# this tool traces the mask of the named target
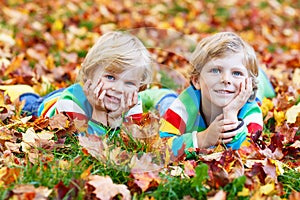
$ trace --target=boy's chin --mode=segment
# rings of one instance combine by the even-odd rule
[[[118,106],[116,106],[108,105],[110,106],[106,106],[106,110],[109,112],[113,112],[117,110],[119,108],[119,104]]]
[[[227,106],[231,101],[226,101],[220,102],[221,101],[217,102],[214,104],[218,107],[223,108]]]

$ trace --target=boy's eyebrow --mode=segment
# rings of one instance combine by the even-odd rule
[[[114,65],[109,65],[107,66],[106,66],[104,71],[112,73],[117,73],[115,74],[122,73],[124,70],[124,68],[120,66]]]

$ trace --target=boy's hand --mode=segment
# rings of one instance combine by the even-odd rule
[[[224,115],[222,114],[216,117],[216,118],[210,125],[207,129],[201,132],[198,132],[197,136],[198,146],[200,148],[207,148],[221,142],[226,143],[224,144],[231,142],[233,137],[237,134],[236,131],[228,132],[226,132],[231,130],[236,129],[240,122],[236,122],[231,120],[224,119]]]
[[[248,100],[251,95],[252,91],[252,78],[246,78],[244,82],[243,80],[240,85],[240,89],[238,94],[228,105],[223,108],[224,118],[225,119],[232,120],[237,122],[238,121],[237,116],[239,111],[245,104]]]
[[[90,104],[92,105],[93,109],[104,111],[106,110],[103,100],[105,96],[106,92],[106,90],[102,90],[103,84],[100,79],[96,84],[94,84],[92,83],[90,79],[86,81],[84,85],[83,90]]]
[[[238,133],[235,129],[237,129],[237,128],[240,123],[239,121],[224,119],[223,122],[224,123],[222,132],[219,137],[219,142],[222,143],[226,144],[231,142],[232,140]],[[235,131],[230,131],[233,130]]]

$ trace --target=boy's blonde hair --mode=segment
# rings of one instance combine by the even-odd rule
[[[81,66],[78,76],[78,80],[84,82],[89,78],[90,78],[94,70],[99,67],[103,67],[103,72],[108,68],[111,70],[112,67],[116,67],[117,70],[120,71],[120,69],[125,70],[129,68],[138,67],[137,70],[141,70],[144,71],[143,76],[141,81],[141,85],[150,83],[152,79],[152,60],[150,54],[141,41],[136,37],[128,33],[115,31],[104,34],[100,37],[93,46],[88,52]],[[100,77],[103,74],[99,74]]]
[[[221,58],[225,56],[229,53],[240,53],[240,52],[244,53],[244,63],[253,81],[252,83],[253,87],[253,93],[250,98],[250,100],[254,100],[257,89],[258,64],[257,58],[254,49],[240,37],[236,34],[231,32],[221,32],[205,38],[200,41],[197,46],[193,53],[192,53],[190,61],[193,67],[193,70],[190,77],[199,77],[202,69],[206,63],[213,59]]]

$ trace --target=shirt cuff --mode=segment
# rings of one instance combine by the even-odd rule
[[[198,132],[197,131],[193,131],[192,134],[193,146],[194,148],[198,148],[197,135]]]

